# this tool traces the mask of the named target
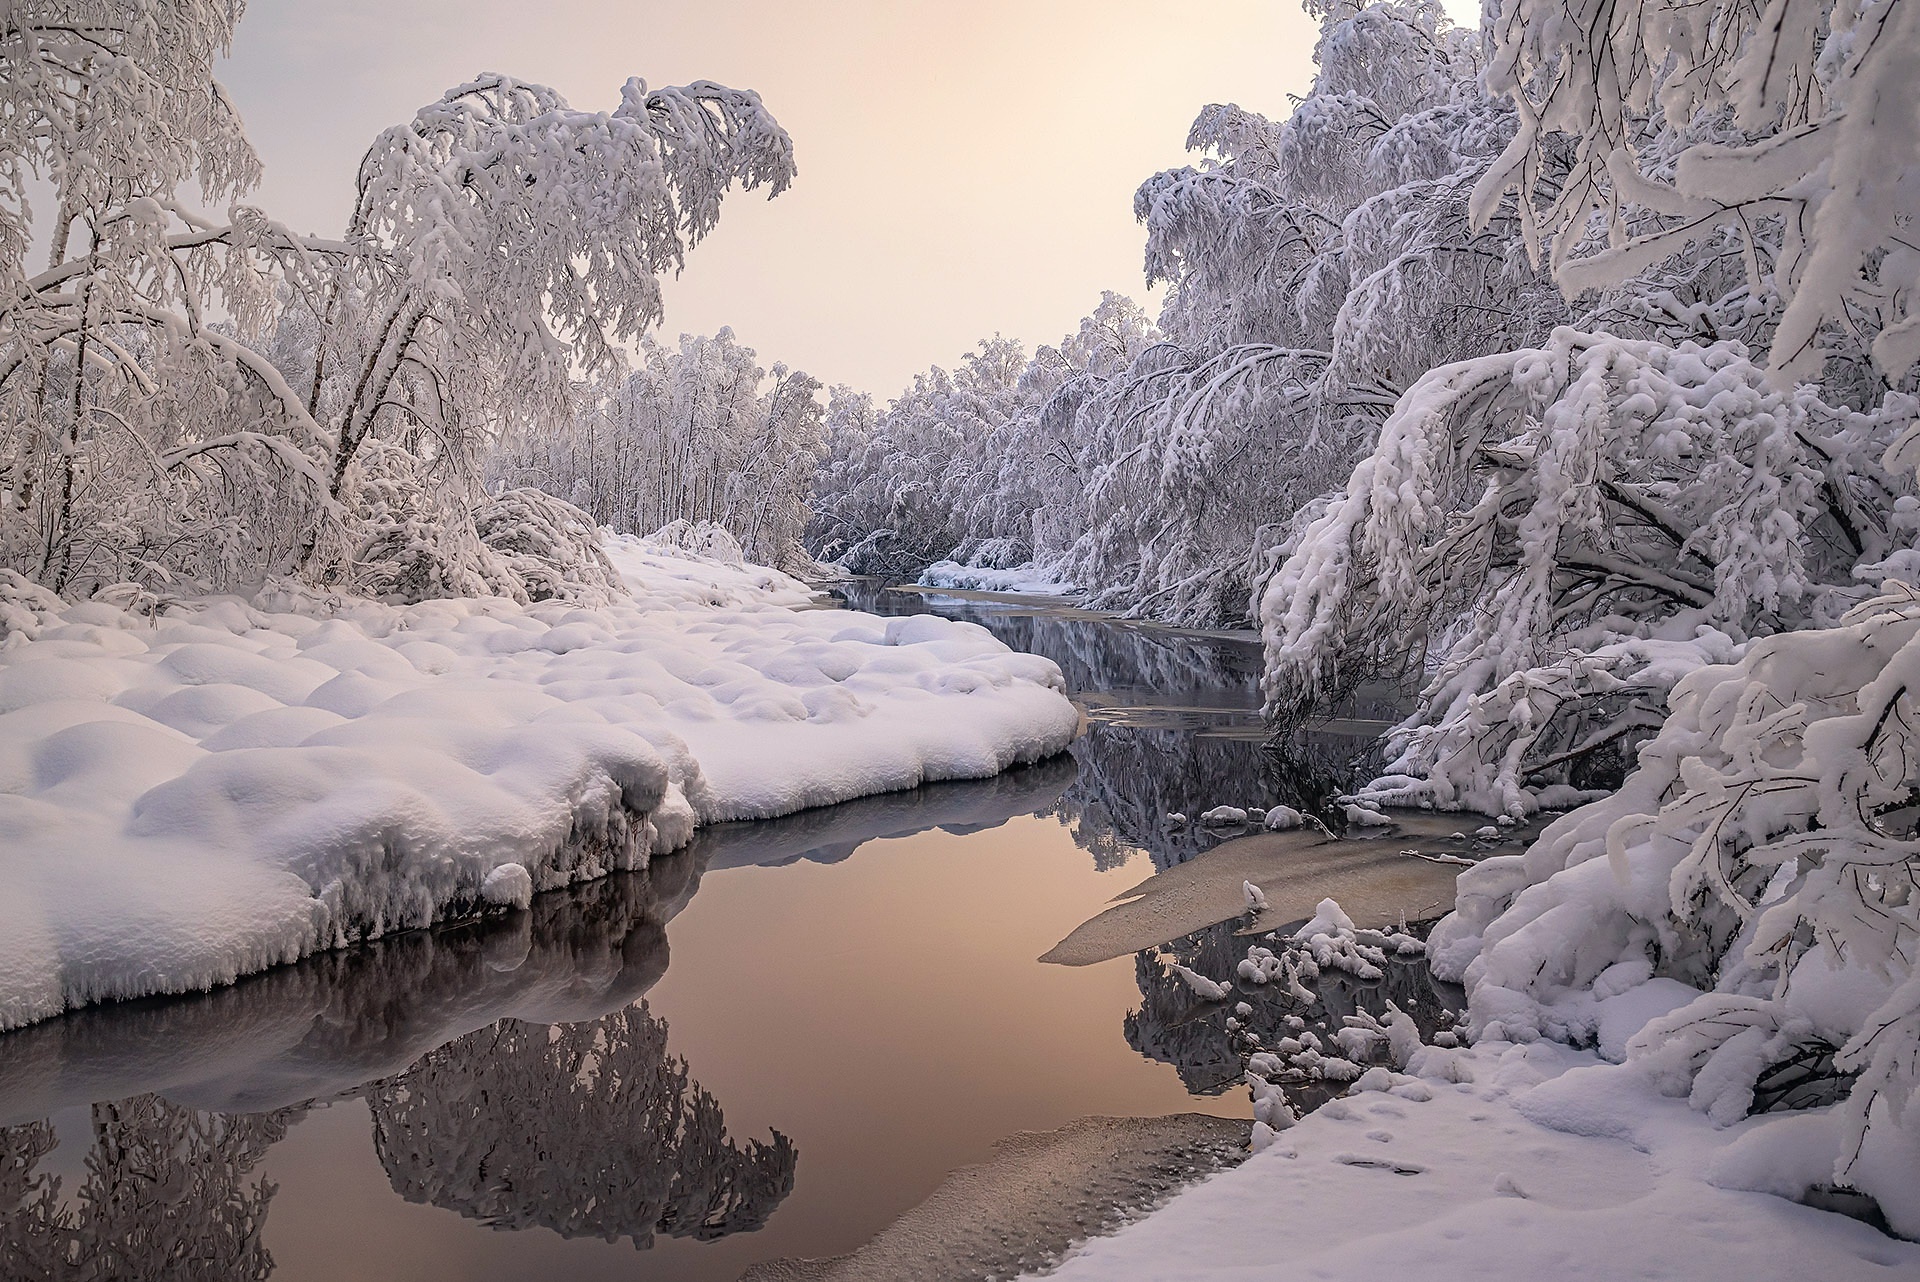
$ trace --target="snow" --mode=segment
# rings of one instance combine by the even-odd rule
[[[1213,1176],[1111,1237],[1088,1242],[1052,1276],[1062,1281],[1139,1282],[1270,1278],[1349,1279],[1402,1276],[1412,1260],[1422,1280],[1753,1277],[1883,1278],[1920,1272],[1920,1245],[1892,1239],[1857,1221],[1766,1194],[1799,1192],[1782,1170],[1831,1175],[1832,1152],[1785,1163],[1748,1151],[1743,1141],[1768,1132],[1748,1122],[1720,1131],[1683,1101],[1664,1097],[1631,1066],[1603,1065],[1594,1054],[1547,1042],[1519,1045],[1493,1041],[1465,1051],[1418,1051],[1412,1069],[1419,1092],[1394,1084],[1408,1075],[1371,1068],[1348,1094],[1289,1126],[1256,1126],[1264,1146],[1242,1166]],[[1810,1115],[1788,1121],[1816,1133],[1825,1117]]]
[[[1270,831],[1281,831],[1302,826],[1303,817],[1300,811],[1286,805],[1277,805],[1267,811],[1264,820],[1264,826]]]
[[[968,566],[949,560],[942,560],[926,566],[917,577],[923,586],[1035,595],[1068,596],[1076,593],[1079,588],[1041,567],[1030,563],[1003,569]]]
[[[1231,986],[1201,975],[1195,971],[1168,958],[1166,964],[1169,971],[1180,978],[1197,997],[1204,1001],[1221,1001],[1233,993]]]
[[[806,585],[764,568],[700,559],[645,540],[613,539],[609,549],[634,598],[601,608],[480,598],[395,606],[354,599],[198,599],[149,616],[97,602],[69,605],[11,576],[0,590],[0,854],[0,1030],[98,1000],[208,988],[306,953],[468,912],[524,906],[533,893],[646,864],[651,853],[683,846],[698,823],[767,817],[939,779],[982,777],[1059,752],[1079,723],[1052,662],[1009,650],[978,626],[925,616],[897,620],[814,608]]]

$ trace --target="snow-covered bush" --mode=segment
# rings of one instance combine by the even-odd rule
[[[534,488],[518,488],[486,496],[474,507],[472,519],[480,542],[506,562],[506,568],[528,601],[558,600],[600,606],[629,594],[602,546],[591,517],[576,507]]]
[[[1374,449],[1269,585],[1261,608],[1270,658],[1265,690],[1272,707],[1301,706],[1409,656],[1432,665],[1416,711],[1393,734],[1390,772],[1368,790],[1378,800],[1522,815],[1588,781],[1596,784],[1662,721],[1665,690],[1694,666],[1731,659],[1747,637],[1837,614],[1860,595],[1855,566],[1882,561],[1909,537],[1894,508],[1910,486],[1879,464],[1879,456],[1914,414],[1912,398],[1894,394],[1873,414],[1829,407],[1808,387],[1778,392],[1738,343],[1665,345],[1560,329],[1545,347],[1502,353],[1433,370],[1401,399]]]
[[[646,537],[648,542],[661,544],[686,552],[699,559],[730,565],[745,565],[746,557],[739,543],[725,527],[711,522],[692,522],[681,519],[669,523]]]
[[[394,603],[413,603],[435,599],[498,596],[524,604],[552,599],[599,607],[629,594],[600,543],[598,530],[586,513],[537,489],[521,488],[483,496],[469,505],[433,486],[430,469],[414,453],[375,439],[362,449],[353,546],[346,583],[358,595]]]
[[[1525,855],[1494,858],[1461,875],[1458,910],[1435,929],[1431,941],[1435,972],[1468,985],[1472,1034],[1521,1040],[1542,1036],[1600,1045],[1614,1059],[1627,1055],[1724,1126],[1746,1115],[1781,1070],[1828,1053],[1846,1101],[1818,1136],[1796,1123],[1792,1143],[1822,1143],[1832,1181],[1876,1195],[1900,1232],[1920,1232],[1912,1173],[1920,1159],[1920,838],[1920,592],[1898,583],[1831,626],[1757,640],[1738,663],[1699,668],[1675,687],[1672,714],[1619,793],[1558,819]],[[1657,976],[1670,985],[1672,1013],[1649,1024],[1624,1046],[1608,1035],[1614,1001]]]

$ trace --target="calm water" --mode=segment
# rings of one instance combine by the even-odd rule
[[[754,1261],[852,1251],[1009,1133],[1052,1129],[1084,1115],[1249,1114],[1223,1027],[1186,1016],[1192,1002],[1143,957],[1072,969],[1034,959],[1152,869],[1192,857],[1209,838],[1166,828],[1164,813],[1299,799],[1305,770],[1261,750],[1255,645],[1250,637],[1199,637],[1115,624],[1067,609],[860,589],[853,593],[864,608],[958,614],[1061,664],[1090,725],[1069,756],[980,783],[938,785],[771,822],[714,828],[649,871],[545,897],[515,918],[411,934],[282,969],[204,997],[100,1007],[0,1039],[0,1273],[27,1277],[68,1264],[78,1276],[473,1279],[522,1277],[732,1279]],[[1190,956],[1234,946],[1203,933],[1176,946]]]

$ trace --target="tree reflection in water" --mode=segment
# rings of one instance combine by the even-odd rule
[[[1069,691],[1088,713],[1088,732],[1069,747],[1078,774],[1047,813],[1061,821],[1102,872],[1120,866],[1144,849],[1159,870],[1187,861],[1229,835],[1168,821],[1169,814],[1197,816],[1219,805],[1322,809],[1330,797],[1350,787],[1358,772],[1355,762],[1375,752],[1376,729],[1399,719],[1401,694],[1385,687],[1359,691],[1327,715],[1341,719],[1335,725],[1305,723],[1280,732],[1261,717],[1261,646],[1252,634],[1202,634],[1134,624],[1068,607],[993,601],[891,590],[874,581],[855,581],[835,587],[852,607],[885,615],[934,613],[979,624],[1011,647],[1049,658],[1061,667]]]
[[[54,1128],[48,1120],[0,1129],[0,1257],[7,1279],[71,1279],[75,1282],[123,1278],[200,1280],[265,1279],[274,1263],[261,1238],[265,1216],[275,1188],[271,1181],[248,1178],[272,1145],[282,1139],[303,1108],[259,1114],[227,1115],[193,1111],[148,1094],[91,1106],[91,1147],[85,1158],[86,1176],[72,1196],[65,1195],[62,1178],[39,1168],[57,1144]]]
[[[566,1236],[627,1237],[643,1248],[659,1233],[709,1239],[758,1228],[793,1187],[797,1151],[785,1136],[741,1147],[727,1138],[720,1105],[667,1050],[667,1027],[635,1003],[667,967],[665,922],[695,890],[701,870],[696,860],[663,857],[650,869],[537,898],[531,911],[403,935],[302,961],[205,995],[95,1007],[0,1038],[0,1115],[61,1114],[0,1129],[0,1279],[263,1279],[274,1265],[262,1239],[274,1185],[254,1170],[316,1097],[365,1096],[372,1112],[374,1143],[397,1191],[503,1227],[547,1226]],[[81,1169],[55,1147],[89,1143],[78,1188],[48,1168]],[[77,1104],[89,1108],[90,1131],[66,1124]]]
[[[1202,1002],[1185,982],[1158,962],[1159,953],[1151,949],[1136,955],[1136,979],[1143,997],[1141,1007],[1123,1018],[1123,1031],[1128,1044],[1148,1058],[1171,1065],[1193,1094],[1216,1094],[1243,1082],[1244,1043],[1225,1023],[1238,1003],[1248,1004],[1251,1013],[1235,1017],[1244,1029],[1269,1046],[1294,1033],[1282,1023],[1289,1016],[1303,1018],[1308,1029],[1330,1044],[1347,1016],[1363,1011],[1381,1018],[1389,1001],[1413,1017],[1425,1040],[1453,1025],[1453,1013],[1465,1004],[1461,990],[1433,979],[1424,959],[1389,957],[1382,979],[1365,982],[1342,970],[1325,968],[1311,985],[1316,999],[1309,1005],[1289,996],[1279,984],[1255,985],[1235,979],[1233,995],[1221,1003]],[[1243,921],[1224,922],[1173,941],[1162,951],[1207,977],[1231,978],[1257,937],[1236,934]],[[1288,1097],[1302,1109],[1314,1107],[1342,1091],[1343,1083],[1288,1086]]]
[[[376,1151],[397,1193],[503,1229],[548,1228],[565,1237],[629,1238],[638,1249],[651,1246],[656,1233],[705,1241],[759,1228],[793,1188],[798,1153],[790,1140],[776,1130],[770,1143],[750,1141],[743,1148],[727,1137],[721,1107],[667,1048],[667,1026],[642,1003],[589,1024],[545,1026],[506,1020],[432,1051],[398,1077],[368,1086]]]
[[[1278,803],[1311,810],[1346,779],[1351,752],[1342,745],[1309,744],[1308,755],[1283,757],[1262,741],[1169,728],[1116,727],[1093,720],[1086,734],[1069,748],[1080,769],[1051,812],[1069,829],[1076,844],[1090,852],[1098,869],[1105,871],[1124,865],[1135,851],[1145,850],[1157,871],[1188,861],[1239,830],[1225,834],[1207,830],[1196,821],[1200,813],[1219,805],[1272,807]],[[1190,817],[1184,825],[1168,821],[1173,812]]]

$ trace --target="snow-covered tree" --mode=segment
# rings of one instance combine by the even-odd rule
[[[573,418],[558,428],[514,431],[488,464],[488,474],[509,484],[534,486],[572,502],[600,524],[625,533],[649,534],[674,522],[710,523],[728,530],[751,561],[798,571],[810,563],[800,538],[809,515],[807,500],[826,448],[826,427],[814,380],[781,364],[763,370],[753,353],[725,329],[713,338],[682,336],[676,349],[643,338],[635,370],[580,390]]]
[[[1136,194],[1136,213],[1147,228],[1147,278],[1173,285],[1156,330],[1126,317],[1127,301],[1110,296],[1081,332],[1118,334],[1106,359],[1068,377],[1048,372],[1051,348],[1038,354],[1021,382],[1038,394],[983,435],[1014,468],[950,466],[951,450],[931,449],[935,465],[916,472],[887,434],[863,444],[880,456],[823,500],[842,546],[897,548],[891,568],[965,551],[957,539],[1013,538],[1053,579],[1079,584],[1096,604],[1186,623],[1218,626],[1251,619],[1256,591],[1300,535],[1302,510],[1341,483],[1403,391],[1436,365],[1541,341],[1572,314],[1556,288],[1529,265],[1512,216],[1475,227],[1469,201],[1476,184],[1513,135],[1515,113],[1479,90],[1480,44],[1431,2],[1316,8],[1324,20],[1314,88],[1282,122],[1227,104],[1205,108],[1188,137],[1201,163],[1151,177]],[[900,533],[915,520],[932,532],[917,545]],[[864,486],[874,497],[851,505],[840,495]],[[950,515],[943,525],[918,514],[927,509]]]
[[[952,371],[936,366],[915,377],[913,386],[876,417],[851,394],[842,394],[830,419],[838,440],[830,439],[827,466],[816,483],[813,550],[860,572],[911,573],[957,549],[973,531],[970,506],[995,485],[977,483],[977,473],[988,467],[998,476],[1000,459],[989,446],[1018,414],[1031,411],[1033,398],[1021,393],[1021,376],[1029,362],[1019,342],[997,337],[982,341]]]
[[[576,379],[614,376],[626,367],[622,344],[637,342],[661,316],[660,274],[683,264],[685,253],[716,225],[722,196],[733,186],[783,191],[794,175],[791,142],[754,94],[707,83],[655,90],[632,78],[612,113],[576,111],[551,89],[492,74],[456,88],[376,139],[362,162],[348,238],[365,252],[312,303],[318,337],[302,363],[311,409],[330,425],[329,493],[349,499],[355,482],[403,493],[417,483],[423,508],[446,490],[457,508],[477,491],[480,458],[505,431],[564,431],[573,417]],[[327,572],[353,578],[355,563],[395,542],[397,514]],[[399,448],[368,451],[375,439]]]
[[[234,201],[256,182],[260,166],[213,71],[245,6],[235,0],[43,0],[10,5],[0,23],[0,562],[62,590],[85,591],[121,580],[235,582],[292,569],[301,548],[330,528],[333,512],[319,465],[325,438],[295,391],[249,342],[272,322],[277,278],[309,283],[350,256],[345,247],[299,238],[242,204],[212,216],[188,203]],[[47,268],[34,274],[27,263],[37,241],[48,249]]]
[[[1868,347],[1885,378],[1900,383],[1920,358],[1920,256],[1911,231],[1920,205],[1920,11],[1897,0],[1633,0],[1570,5],[1564,0],[1503,0],[1489,11],[1489,88],[1515,105],[1521,127],[1476,192],[1476,211],[1484,218],[1507,191],[1516,190],[1528,238],[1571,292],[1616,284],[1662,261],[1730,236],[1743,249],[1752,286],[1785,300],[1770,354],[1773,369],[1790,378],[1816,377],[1834,347]]]
[[[565,419],[575,375],[605,375],[660,313],[659,278],[715,225],[722,196],[735,186],[782,191],[793,175],[790,141],[752,93],[705,83],[653,91],[634,79],[612,113],[573,112],[553,91],[492,75],[460,87],[377,140],[361,165],[353,220],[338,242],[297,236],[238,201],[259,177],[259,164],[213,71],[245,9],[240,0],[27,0],[0,16],[0,563],[71,594],[129,581],[151,588],[246,589],[296,573],[371,591],[527,594],[473,532],[477,456],[503,426]],[[45,271],[28,267],[38,245],[50,252]]]
[[[1920,1232],[1914,1094],[1920,1079],[1920,933],[1912,691],[1920,607],[1906,582],[1919,566],[1906,229],[1914,217],[1915,14],[1895,3],[1585,5],[1506,0],[1493,20],[1490,84],[1512,103],[1519,131],[1474,195],[1479,225],[1514,216],[1569,294],[1575,322],[1539,342],[1434,368],[1402,395],[1369,452],[1265,593],[1269,700],[1293,707],[1352,673],[1412,657],[1429,677],[1418,708],[1392,738],[1399,757],[1372,797],[1521,814],[1614,782],[1637,754],[1619,789],[1555,821],[1525,855],[1492,859],[1462,875],[1458,910],[1433,932],[1434,971],[1466,983],[1475,1037],[1595,1041],[1608,1001],[1658,976],[1701,990],[1623,1048],[1648,1079],[1726,1124],[1771,1107],[1845,1103],[1754,1128],[1725,1154],[1721,1175],[1764,1170],[1772,1188],[1836,1184],[1873,1194],[1897,1232]]]
[[[1171,342],[1148,353],[1083,412],[1095,419],[1084,433],[1111,451],[1094,473],[1101,494],[1088,530],[1061,561],[1061,576],[1095,589],[1096,600],[1183,622],[1214,624],[1251,618],[1255,590],[1299,536],[1298,513],[1341,481],[1402,392],[1434,366],[1540,339],[1567,316],[1564,302],[1516,253],[1509,227],[1472,227],[1467,196],[1511,131],[1511,115],[1478,91],[1479,44],[1451,26],[1437,4],[1327,5],[1313,90],[1280,122],[1231,106],[1210,106],[1196,119],[1188,145],[1211,154],[1198,166],[1160,174],[1141,187],[1135,209],[1148,228],[1147,273],[1174,286],[1159,323]]]
[[[1830,620],[1859,599],[1876,566],[1912,543],[1911,522],[1895,509],[1912,480],[1879,458],[1914,413],[1907,370],[1878,342],[1882,377],[1869,376],[1866,344],[1900,332],[1899,245],[1875,246],[1872,218],[1911,221],[1914,185],[1898,177],[1913,131],[1885,75],[1901,56],[1854,46],[1856,36],[1894,38],[1907,20],[1846,5],[1722,6],[1582,10],[1513,0],[1491,29],[1497,53],[1488,76],[1519,122],[1512,141],[1476,182],[1472,213],[1480,227],[1511,226],[1550,257],[1575,312],[1553,339],[1433,370],[1402,397],[1373,450],[1266,590],[1263,613],[1273,660],[1267,693],[1277,707],[1299,707],[1344,673],[1409,657],[1432,664],[1420,705],[1395,737],[1398,761],[1369,791],[1381,798],[1518,813],[1618,778],[1635,745],[1661,724],[1665,691],[1692,665],[1731,658],[1749,637]],[[1889,134],[1884,189],[1845,178],[1864,122]],[[1787,170],[1812,156],[1802,145],[1842,149],[1794,178]],[[1789,388],[1780,377],[1824,373],[1822,381]]]

